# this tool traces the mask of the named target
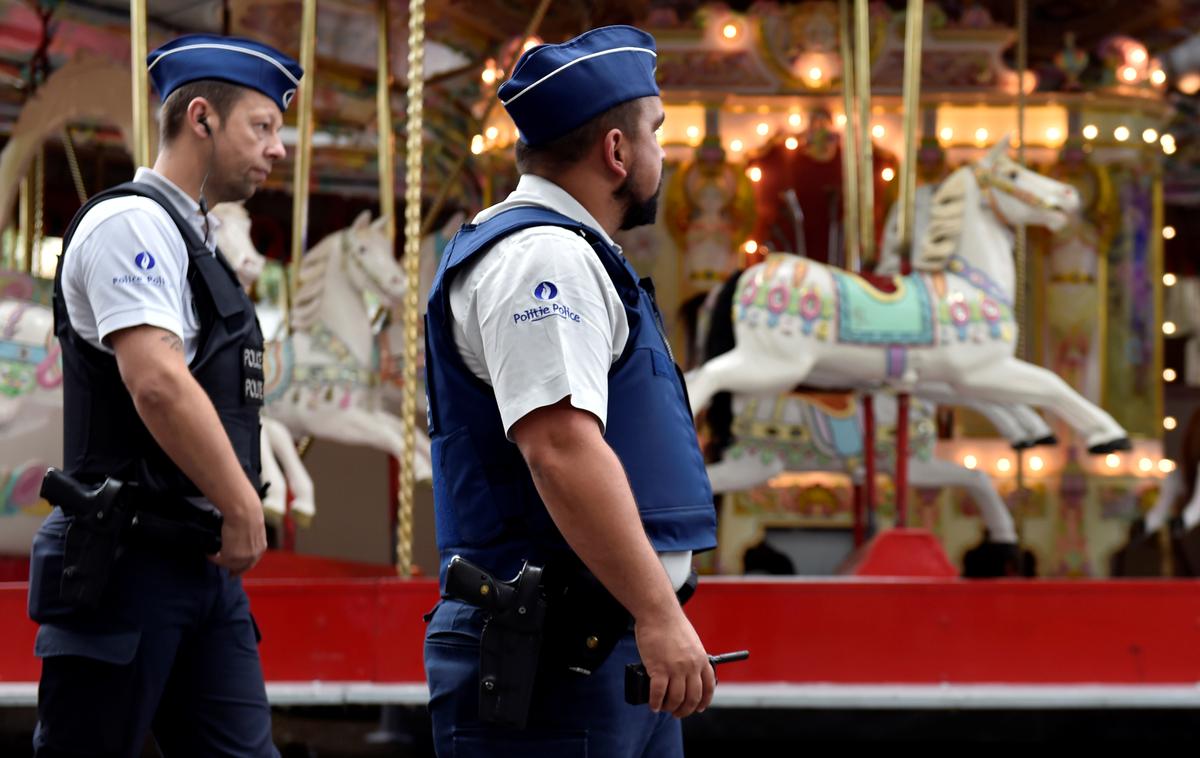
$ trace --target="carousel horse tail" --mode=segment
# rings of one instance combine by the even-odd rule
[[[733,317],[734,301],[743,269],[734,271],[720,289],[712,311],[709,332],[703,339],[702,363],[734,349],[736,342]],[[732,425],[734,416],[732,406],[732,393],[719,391],[714,397],[707,411],[707,421],[712,435],[708,453],[709,460],[718,460],[733,441]]]

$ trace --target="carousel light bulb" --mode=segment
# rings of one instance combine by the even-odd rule
[[[877,124],[872,127],[871,132],[872,136],[876,139],[882,139],[885,135],[885,129],[883,125]]]
[[[756,183],[761,181],[763,174],[762,169],[756,165],[747,170],[746,174],[751,181]]]
[[[963,459],[963,463],[964,467],[968,469],[973,470],[977,468],[978,462],[976,456],[968,454]]]
[[[843,113],[838,113],[835,118],[835,122],[838,127],[844,127],[847,122],[847,116]]]
[[[809,69],[808,74],[808,78],[815,82],[820,82],[823,76],[823,72],[821,68],[816,66],[814,66]]]
[[[733,139],[729,144],[730,150],[733,152],[741,152],[744,147],[744,143],[739,139]]]
[[[1151,72],[1150,79],[1155,86],[1162,86],[1166,81],[1167,77],[1165,72],[1161,69],[1155,69]]]
[[[785,141],[785,147],[789,150],[796,150],[799,145],[799,141],[794,137],[788,137]]]
[[[480,133],[473,136],[470,147],[471,152],[476,155],[481,154],[484,150],[484,137]]]
[[[1044,467],[1044,460],[1039,456],[1035,455],[1030,458],[1029,463],[1030,470],[1036,472],[1041,471]]]
[[[1130,55],[1131,62],[1136,65],[1144,63],[1147,59],[1147,54],[1145,50],[1141,48],[1135,48]]]
[[[1121,69],[1120,76],[1124,82],[1131,83],[1137,80],[1137,70],[1131,66],[1126,66]]]
[[[885,167],[881,172],[881,177],[884,182],[891,182],[895,177],[895,171],[890,167]]]
[[[1163,370],[1163,380],[1168,383],[1176,380],[1177,376],[1177,372],[1172,368],[1167,368]]]
[[[1049,127],[1046,131],[1046,138],[1048,142],[1054,143],[1060,140],[1062,134],[1060,129],[1056,127]]]
[[[1001,458],[997,461],[996,466],[997,470],[1002,473],[1006,473],[1011,470],[1012,465],[1011,461],[1007,458]]]
[[[1093,124],[1083,126],[1082,133],[1085,139],[1092,140],[1098,136],[1099,130],[1097,126]]]
[[[532,36],[525,40],[522,46],[522,52],[527,52],[531,49],[543,43],[543,41],[538,36]]]
[[[939,135],[940,139],[944,142],[951,142],[954,136],[954,131],[950,126],[940,128]]]
[[[754,254],[758,249],[758,244],[755,240],[751,239],[746,242],[743,247],[746,253],[750,254]]]
[[[485,135],[487,140],[494,140],[498,137],[499,131],[496,126],[489,126],[485,131]]]
[[[699,127],[695,125],[691,125],[686,128],[686,134],[689,139],[694,140],[699,138],[700,134]]]
[[[739,29],[734,23],[726,23],[723,28],[722,33],[725,39],[731,40],[737,37]]]
[[[1169,336],[1175,334],[1177,327],[1175,323],[1171,321],[1165,321],[1162,326],[1162,330],[1164,334]]]
[[[1163,428],[1169,431],[1174,430],[1177,426],[1177,419],[1172,416],[1166,416],[1163,420]]]
[[[791,113],[788,118],[788,123],[791,128],[796,129],[800,128],[802,124],[802,116],[798,113]]]
[[[1158,139],[1158,134],[1156,130],[1152,128],[1148,128],[1143,131],[1142,136],[1144,142],[1148,144],[1154,144]]]
[[[1176,146],[1174,142],[1164,143],[1162,147],[1164,154],[1169,155],[1173,155],[1176,151]]]
[[[1174,146],[1176,141],[1174,136],[1169,133],[1163,133],[1160,138],[1160,142],[1164,147],[1168,145]]]
[[[1122,125],[1116,128],[1113,133],[1115,139],[1119,142],[1127,141],[1130,135],[1130,131],[1127,127]]]
[[[1169,240],[1174,239],[1176,235],[1176,229],[1170,225],[1165,225],[1162,230],[1162,235],[1164,239]]]
[[[1175,462],[1169,459],[1165,459],[1160,460],[1158,466],[1159,470],[1163,473],[1171,473],[1175,468]]]
[[[1164,287],[1170,287],[1174,286],[1177,282],[1177,277],[1175,274],[1168,272],[1163,275],[1162,280]]]
[[[1152,471],[1153,467],[1153,462],[1150,458],[1144,457],[1139,460],[1138,465],[1139,470],[1143,472],[1148,472]]]
[[[663,126],[659,126],[655,131],[656,142],[662,143],[665,134]]]
[[[765,122],[760,122],[756,128],[756,133],[760,136],[767,136],[770,130],[769,124]]]
[[[1111,453],[1106,456],[1105,460],[1106,464],[1109,468],[1114,469],[1119,466],[1121,461],[1120,456],[1114,453]]]
[[[980,127],[975,132],[975,139],[977,143],[984,143],[988,140],[989,134],[988,129]]]
[[[489,67],[482,70],[481,77],[482,81],[487,85],[491,85],[495,83],[497,77],[495,69]]]

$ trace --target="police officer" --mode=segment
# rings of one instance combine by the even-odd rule
[[[37,756],[137,756],[151,731],[164,755],[276,756],[254,624],[239,576],[257,563],[267,545],[258,483],[262,337],[250,302],[216,249],[210,204],[250,198],[285,152],[277,131],[303,72],[291,58],[253,40],[190,34],[153,51],[148,58],[149,73],[162,99],[160,149],[153,168],[138,168],[134,182],[100,194],[79,211],[68,232],[55,284],[55,313],[64,366],[64,462],[66,472],[85,485],[118,478],[147,511],[141,524],[127,523],[95,608],[68,601],[64,589],[92,547],[78,519],[57,508],[38,531],[32,554],[29,611],[40,625],[35,652],[43,659],[34,747]],[[215,508],[221,515],[221,551],[209,556],[172,539],[186,513]],[[149,532],[151,510],[165,527]]]
[[[526,560],[538,566],[573,553],[634,618],[634,628],[592,675],[538,679],[525,729],[504,729],[479,719],[479,642],[486,612],[444,596],[429,618],[425,655],[436,749],[441,756],[682,756],[680,718],[707,708],[716,683],[704,649],[675,595],[690,574],[692,552],[715,547],[715,512],[681,377],[673,361],[649,280],[639,280],[611,235],[654,220],[664,155],[655,135],[665,117],[655,78],[654,38],[628,25],[595,29],[562,44],[536,46],[525,53],[497,94],[521,133],[515,152],[521,177],[515,192],[462,228],[445,251],[431,290],[427,320],[427,383],[434,462],[434,493],[443,583],[450,558],[459,555],[503,580],[515,576]],[[641,659],[652,677],[649,708],[625,704],[622,687],[625,664]]]

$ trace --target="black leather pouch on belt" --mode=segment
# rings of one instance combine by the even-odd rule
[[[604,662],[631,626],[632,616],[573,554],[559,557],[547,563],[544,576],[544,592],[548,606],[541,670],[544,675],[565,674],[590,675]]]

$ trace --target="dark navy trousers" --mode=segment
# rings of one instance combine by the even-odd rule
[[[183,555],[164,546],[130,546],[116,564],[100,609],[86,613],[69,608],[57,598],[67,520],[56,508],[35,537],[31,559],[29,615],[40,624],[34,652],[44,660],[38,696],[38,723],[34,737],[34,755],[44,758],[63,756],[139,756],[150,732],[165,756],[227,756],[265,758],[279,756],[271,740],[270,714],[258,652],[258,636],[240,580],[198,554]]]
[[[683,757],[681,723],[668,713],[653,714],[646,705],[632,706],[624,702],[624,665],[640,660],[632,632],[626,635],[603,665],[588,677],[565,676],[559,681],[540,680],[534,692],[527,729],[519,731],[482,724],[478,719],[479,640],[482,630],[483,612],[459,601],[443,600],[435,609],[429,621],[425,643],[425,664],[430,690],[429,710],[432,718],[435,748],[440,758],[641,758],[679,758]]]

